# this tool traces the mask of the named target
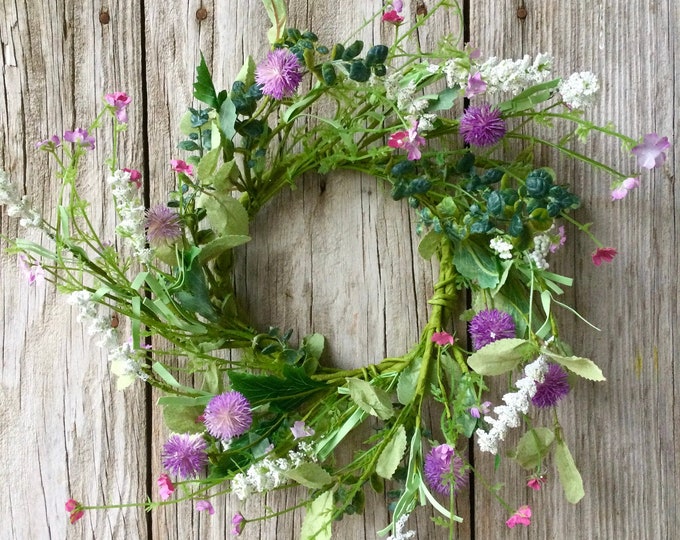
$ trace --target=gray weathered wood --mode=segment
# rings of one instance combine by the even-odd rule
[[[599,334],[563,311],[563,336],[579,354],[599,361],[609,381],[579,385],[559,411],[566,439],[585,479],[586,497],[577,507],[565,503],[553,470],[543,491],[532,493],[515,466],[505,462],[494,476],[490,457],[474,452],[475,464],[491,482],[505,482],[504,496],[513,508],[528,502],[535,513],[530,529],[510,532],[503,524],[510,514],[476,481],[473,516],[464,500],[459,510],[466,519],[458,537],[495,538],[673,538],[680,527],[674,504],[680,495],[680,469],[677,452],[680,384],[673,362],[678,343],[678,191],[672,150],[666,168],[642,179],[644,184],[625,201],[610,202],[607,179],[582,166],[559,168],[565,182],[575,183],[588,203],[579,218],[597,221],[596,235],[621,252],[612,264],[594,269],[589,258],[594,247],[582,238],[569,244],[553,268],[577,279],[577,293],[569,293],[581,314],[603,329]],[[111,384],[106,360],[73,317],[64,318],[64,300],[48,286],[30,289],[22,283],[13,257],[3,256],[0,270],[3,282],[1,480],[4,498],[0,517],[9,538],[225,538],[235,510],[255,518],[266,505],[278,510],[295,503],[295,493],[271,495],[241,503],[232,497],[217,497],[215,516],[199,515],[189,503],[166,507],[148,516],[138,509],[89,513],[75,526],[69,525],[62,504],[70,496],[87,502],[112,503],[157,498],[155,479],[161,471],[158,454],[167,432],[141,384],[118,394]],[[259,0],[146,2],[143,9],[133,0],[33,2],[1,0],[0,15],[4,99],[0,105],[0,157],[3,165],[47,213],[53,210],[56,184],[44,154],[34,153],[33,142],[92,118],[105,91],[125,90],[134,98],[123,149],[127,166],[145,169],[151,204],[163,202],[174,183],[168,160],[180,156],[177,123],[191,100],[191,81],[202,50],[218,84],[227,88],[248,53],[257,59],[265,54],[268,23]],[[428,313],[426,302],[434,269],[417,256],[412,214],[405,205],[394,203],[374,179],[339,171],[325,177],[307,175],[296,191],[282,193],[253,223],[253,242],[238,253],[237,289],[247,295],[255,323],[293,329],[298,337],[315,330],[327,336],[326,362],[349,367],[403,352],[416,340]],[[548,0],[483,0],[470,3],[470,41],[485,53],[516,58],[546,50],[555,54],[555,74],[591,69],[602,77],[603,97],[590,114],[599,121],[610,120],[633,138],[653,130],[676,140],[673,112],[680,104],[673,74],[680,54],[672,32],[680,21],[677,2],[626,0],[555,2]],[[336,3],[290,0],[291,25],[312,29],[330,44],[380,7],[379,0]],[[105,156],[111,141],[103,133],[81,182],[99,204],[92,205],[102,226],[113,227],[113,212],[105,192]],[[388,520],[385,497],[368,494],[366,516],[347,518],[336,526],[339,538],[371,538]],[[297,538],[301,512],[264,522],[249,523],[242,538]],[[418,510],[408,524],[423,538],[444,538],[447,534],[431,525],[431,512]],[[587,148],[615,163],[635,163],[616,146],[595,136]],[[419,33],[424,46],[455,27],[454,19],[438,19],[433,29]],[[392,29],[377,23],[366,26],[361,36],[367,43],[388,39]],[[16,223],[2,214],[2,234],[16,235]],[[111,22],[102,26],[98,13],[107,9]],[[526,7],[526,19],[517,18],[519,5]],[[145,80],[146,116],[141,113]],[[412,16],[417,1],[405,8]]]

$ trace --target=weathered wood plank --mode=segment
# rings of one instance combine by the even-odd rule
[[[492,479],[507,483],[505,492],[511,505],[530,504],[534,512],[533,524],[522,536],[529,538],[673,538],[679,529],[674,506],[678,496],[677,374],[673,376],[674,352],[677,348],[678,188],[673,179],[677,161],[670,160],[664,169],[644,178],[641,188],[624,201],[610,201],[607,177],[583,166],[569,166],[558,169],[563,179],[575,185],[588,204],[578,215],[582,221],[597,221],[595,235],[620,251],[612,265],[595,268],[589,260],[594,246],[582,238],[571,244],[554,268],[576,278],[575,304],[579,312],[602,329],[600,334],[562,312],[560,316],[569,323],[562,336],[574,346],[575,353],[598,360],[609,380],[605,383],[579,384],[566,405],[558,408],[568,444],[584,478],[586,498],[576,507],[565,502],[553,467],[548,470],[549,484],[539,493],[532,492],[509,466]],[[554,53],[556,75],[589,70],[601,76],[602,98],[587,115],[601,122],[612,119],[620,130],[636,138],[647,132],[659,132],[675,141],[677,126],[669,112],[677,101],[677,88],[660,82],[674,79],[669,59],[677,56],[677,41],[673,41],[673,21],[679,21],[677,3],[614,1],[601,2],[499,1],[471,2],[471,41],[487,54],[516,58],[545,51]],[[488,504],[488,496],[477,488],[475,505],[489,509],[475,514],[477,538],[502,538],[508,513],[497,504]],[[587,146],[598,158],[635,169],[635,163],[616,145],[594,136]],[[491,465],[478,455],[483,471],[491,477]],[[526,19],[517,18],[519,5],[526,7]]]
[[[146,497],[145,390],[141,385],[121,395],[111,383],[106,355],[96,347],[65,301],[49,284],[29,288],[16,269],[16,258],[3,255],[1,268],[3,288],[2,323],[2,464],[1,473],[3,536],[11,538],[147,538],[144,510],[134,509],[108,512],[90,512],[75,526],[70,525],[63,504],[71,496],[87,504],[119,503]],[[135,96],[141,95],[140,38],[136,2],[116,1],[107,4],[112,23],[105,26],[99,23],[99,2],[73,2],[68,0],[57,2],[0,2],[0,41],[2,46],[4,99],[0,103],[0,149],[3,166],[17,183],[22,184],[45,215],[53,214],[58,184],[54,178],[54,164],[34,149],[34,142],[93,119],[105,92],[125,89]],[[103,161],[111,147],[110,137],[103,137],[88,158],[81,182],[93,199],[94,223],[113,229],[113,210],[105,191],[106,168]],[[125,143],[123,150],[137,164],[142,162],[141,146]],[[2,234],[17,235],[16,222],[2,215]],[[141,117],[141,104],[138,100],[131,108],[132,117]],[[141,123],[130,132],[131,139],[141,140]]]

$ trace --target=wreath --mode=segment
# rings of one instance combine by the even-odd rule
[[[553,461],[568,502],[577,503],[584,495],[582,481],[556,413],[550,427],[530,421],[534,409],[555,409],[579,376],[595,382],[605,378],[593,361],[574,355],[559,334],[555,305],[575,312],[560,297],[573,280],[550,270],[548,258],[566,242],[566,230],[585,234],[597,246],[591,258],[595,266],[613,259],[617,251],[598,242],[589,227],[571,216],[582,201],[552,168],[534,164],[534,149],[543,145],[611,177],[611,199],[620,199],[639,184],[639,177],[583,155],[578,146],[592,134],[618,138],[646,170],[662,165],[669,141],[651,133],[640,142],[586,119],[584,112],[598,94],[598,79],[589,71],[555,78],[549,54],[517,60],[480,57],[478,50],[458,47],[454,36],[429,53],[408,51],[410,36],[444,8],[463,16],[457,3],[441,2],[404,30],[401,1],[395,0],[376,16],[395,27],[393,44],[366,47],[360,40],[326,47],[313,32],[288,28],[282,0],[262,0],[273,24],[268,34],[272,50],[258,62],[249,57],[229,89],[218,91],[203,57],[199,65],[193,94],[200,106],[190,108],[181,121],[183,158],[170,160],[178,183],[164,204],[144,209],[141,173],[119,165],[117,140],[125,132],[130,96],[120,91],[105,95],[103,111],[92,124],[40,142],[38,147],[56,158],[62,183],[54,219],[44,219],[2,172],[0,176],[0,203],[27,228],[37,228],[47,240],[42,244],[19,238],[8,240],[31,284],[44,279],[59,285],[107,353],[120,390],[140,379],[163,391],[159,403],[171,435],[163,447],[159,494],[143,504],[150,509],[191,499],[199,511],[213,511],[210,499],[231,491],[241,499],[297,484],[308,488],[301,538],[330,538],[332,522],[363,509],[364,489],[391,490],[391,520],[381,532],[393,539],[411,538],[405,521],[418,504],[431,504],[441,515],[439,523],[452,530],[458,520],[456,498],[476,471],[465,458],[469,440],[498,461],[509,429],[525,428],[512,457],[529,475],[528,486],[539,490],[546,481],[546,463]],[[267,203],[309,171],[323,174],[342,169],[362,171],[386,183],[396,204],[408,204],[416,216],[420,256],[438,261],[439,274],[428,301],[432,310],[416,344],[404,354],[350,370],[332,368],[323,360],[324,337],[315,333],[298,340],[277,328],[254,329],[234,293],[233,261],[250,238],[249,223]],[[110,116],[113,145],[108,182],[119,219],[115,230],[120,246],[95,227],[78,185],[78,168],[95,144],[94,131]],[[377,426],[347,463],[336,463],[335,452],[347,436],[372,417]],[[509,512],[507,527],[531,524],[530,506],[506,501],[494,489],[494,496]],[[509,388],[495,407],[485,398],[488,377],[506,375]],[[74,524],[85,511],[103,507],[69,499],[65,506]],[[439,426],[430,426],[421,411],[431,401],[442,411]],[[239,534],[249,521],[270,517],[267,510],[262,517],[234,515],[233,532]],[[534,124],[558,131],[558,143],[527,130]],[[456,321],[467,322],[467,335],[450,330]],[[198,385],[180,383],[185,373],[195,374]],[[458,299],[469,295],[470,305],[460,312]],[[303,80],[312,81],[309,91],[301,90]],[[454,110],[470,100],[462,114]]]

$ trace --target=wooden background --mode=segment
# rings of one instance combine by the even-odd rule
[[[511,505],[531,504],[535,515],[530,529],[506,529],[507,514],[478,483],[460,502],[465,521],[458,538],[633,539],[674,539],[680,532],[676,503],[680,496],[680,397],[678,306],[679,189],[675,181],[676,155],[671,148],[665,169],[644,176],[640,189],[624,201],[610,202],[606,177],[567,163],[559,169],[562,178],[575,184],[588,203],[579,218],[597,221],[596,234],[621,252],[612,264],[596,269],[588,259],[593,246],[582,239],[569,243],[555,269],[576,278],[579,292],[570,296],[580,312],[603,329],[600,334],[564,315],[564,335],[579,354],[598,360],[609,380],[602,384],[580,384],[560,410],[566,438],[584,477],[586,497],[577,507],[566,504],[553,474],[542,493],[528,492],[523,475],[514,467],[504,467],[493,480],[507,482],[506,496]],[[0,538],[18,539],[212,539],[229,537],[231,515],[237,510],[255,518],[265,505],[280,509],[293,501],[294,494],[279,494],[241,504],[225,496],[216,502],[216,515],[198,515],[189,504],[148,514],[137,508],[89,513],[76,525],[69,525],[63,504],[70,496],[89,503],[121,503],[155,496],[159,446],[166,437],[150,392],[141,385],[116,393],[109,376],[107,362],[59,295],[50,286],[28,288],[17,272],[15,258],[2,255],[2,363],[0,467]],[[173,182],[168,160],[179,156],[177,123],[191,99],[191,84],[202,49],[219,85],[229,86],[246,53],[261,58],[266,49],[266,16],[258,0],[37,0],[0,0],[0,37],[3,97],[0,103],[0,163],[47,214],[52,210],[57,188],[45,155],[34,151],[34,141],[90,122],[105,92],[124,91],[132,96],[129,130],[122,147],[126,166],[142,169],[151,203],[163,202]],[[239,287],[250,296],[259,322],[328,336],[330,361],[340,365],[361,364],[405,351],[425,322],[432,268],[416,256],[412,216],[404,204],[393,203],[374,179],[338,172],[327,177],[310,176],[257,217],[252,244],[240,253]],[[556,56],[555,74],[591,69],[602,77],[603,96],[590,114],[600,121],[610,120],[633,138],[652,131],[678,139],[676,113],[680,104],[680,46],[674,33],[680,22],[680,4],[673,0],[475,0],[469,3],[468,38],[485,53],[515,58],[548,50]],[[378,0],[289,0],[292,25],[315,30],[327,44],[340,39],[382,5]],[[81,181],[91,195],[100,224],[112,230],[113,212],[105,192],[104,160],[112,140],[102,135]],[[372,494],[365,516],[346,519],[336,527],[337,538],[370,538],[388,522],[385,500]],[[300,514],[248,525],[243,539],[296,539]],[[598,156],[633,167],[633,161],[614,144],[595,138],[588,148]],[[444,531],[434,528],[425,509],[418,509],[409,522],[421,538],[446,538]],[[418,37],[424,45],[454,29],[455,20],[441,17]],[[360,34],[367,43],[387,39],[392,31],[376,22]],[[2,234],[16,235],[16,223],[2,214]],[[476,456],[476,465],[490,474],[488,456]],[[416,1],[404,8],[412,18]]]

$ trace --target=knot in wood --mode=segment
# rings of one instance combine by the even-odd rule
[[[208,15],[207,8],[206,10],[203,6],[196,11],[196,16],[197,20],[202,21],[206,19]]]
[[[525,6],[522,6],[518,8],[516,13],[518,18],[522,20],[526,19],[528,12]]]
[[[110,21],[110,16],[108,10],[109,9],[103,8],[102,9],[99,14],[99,20],[102,25],[107,25]]]

